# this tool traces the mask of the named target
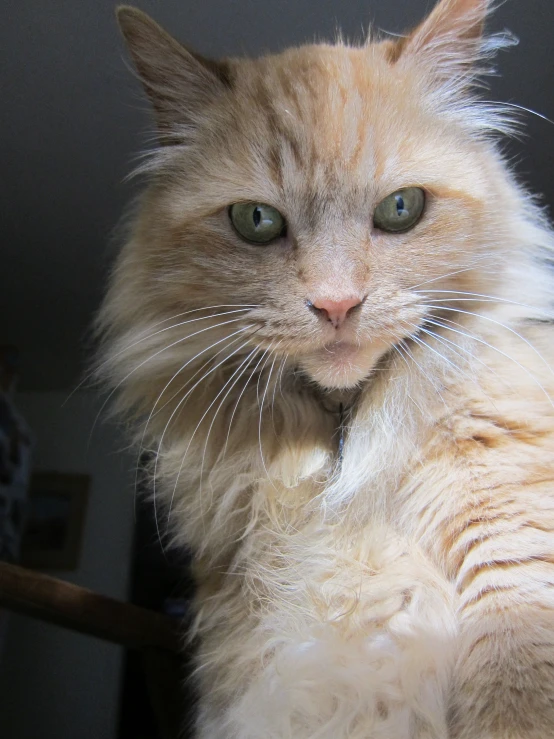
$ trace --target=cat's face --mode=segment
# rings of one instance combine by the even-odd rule
[[[182,85],[186,75],[202,75],[193,100],[182,104],[177,95],[157,106],[160,119],[173,138],[154,162],[156,178],[145,200],[133,257],[136,301],[159,318],[202,306],[253,306],[242,317],[252,344],[289,358],[310,378],[326,388],[353,387],[369,376],[381,358],[402,340],[415,334],[431,311],[426,288],[480,292],[490,290],[508,232],[503,212],[514,205],[497,162],[477,133],[476,121],[449,100],[443,83],[433,79],[433,70],[416,55],[387,42],[356,48],[344,46],[308,46],[257,60],[232,60],[218,67],[183,56],[182,64],[199,68],[180,72]],[[146,76],[148,90],[156,100],[162,86]],[[178,54],[169,67],[181,63]]]

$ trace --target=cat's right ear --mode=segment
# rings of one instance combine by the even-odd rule
[[[213,62],[187,50],[146,14],[136,8],[128,6],[119,6],[116,12],[118,23],[141,81],[153,105],[162,143],[170,143],[178,133],[178,125],[198,123],[203,110],[230,86],[229,68],[224,62]]]
[[[389,59],[394,62],[401,58],[419,58],[427,61],[429,68],[440,78],[447,81],[456,80],[461,75],[468,75],[470,69],[483,55],[483,34],[485,21],[491,9],[492,0],[439,0],[428,17],[410,34],[393,43],[388,41],[388,51]]]

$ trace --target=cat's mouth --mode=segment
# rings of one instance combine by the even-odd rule
[[[370,375],[377,362],[390,347],[388,343],[379,341],[363,344],[344,341],[336,341],[327,344],[323,347],[303,357],[301,361],[302,368],[311,378],[324,388],[333,389],[343,389],[354,388]]]

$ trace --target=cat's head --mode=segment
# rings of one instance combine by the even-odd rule
[[[506,36],[482,37],[488,2],[484,0],[442,0],[422,25],[400,40],[371,40],[361,46],[311,45],[256,59],[207,60],[186,50],[139,10],[121,7],[118,20],[135,64],[155,109],[160,144],[141,169],[150,179],[116,272],[102,319],[117,339],[114,352],[130,362],[122,371],[165,381],[196,353],[203,362],[223,349],[227,335],[241,357],[258,347],[270,357],[284,358],[323,388],[349,388],[361,383],[392,348],[416,333],[436,307],[438,291],[491,292],[514,249],[514,226],[522,216],[522,201],[487,134],[504,126],[502,115],[474,98],[474,82],[495,50],[509,42]]]

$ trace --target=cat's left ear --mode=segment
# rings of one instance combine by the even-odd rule
[[[165,31],[146,14],[134,7],[120,6],[117,10],[117,19],[132,59],[145,90],[153,105],[162,145],[179,139],[179,129],[183,124],[194,126],[207,108],[231,86],[229,67],[226,63],[209,60],[185,48]]]
[[[390,55],[391,61],[395,62],[402,57],[414,56],[426,59],[440,76],[446,76],[460,71],[460,67],[470,67],[480,56],[485,20],[491,5],[491,0],[440,0],[431,13],[410,35],[391,46]]]

